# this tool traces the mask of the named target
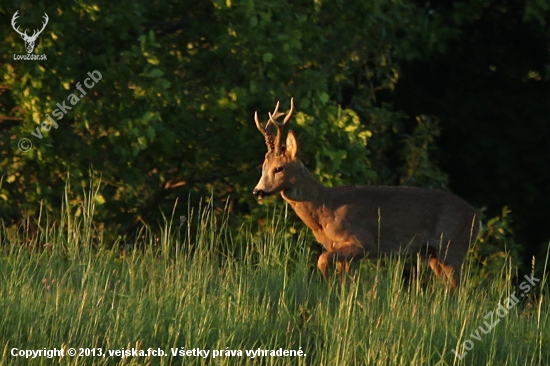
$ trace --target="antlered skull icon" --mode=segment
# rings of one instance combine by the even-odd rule
[[[18,11],[16,11],[12,18],[11,24],[14,30],[21,35],[25,43],[25,47],[28,54],[32,53],[35,46],[35,43],[38,36],[43,31],[47,24],[49,19],[47,14],[45,13],[44,17],[45,21],[43,24],[42,29],[38,30],[35,29],[31,36],[27,35],[27,29],[23,33],[18,29],[21,27],[16,26],[16,20],[19,16],[18,15]]]

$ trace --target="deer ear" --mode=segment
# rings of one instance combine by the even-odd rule
[[[298,142],[293,132],[289,131],[287,135],[286,142],[286,153],[292,158],[297,158],[299,149],[298,146]]]

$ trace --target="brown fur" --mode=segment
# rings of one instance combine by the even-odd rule
[[[289,203],[300,218],[313,232],[316,239],[327,250],[319,256],[318,267],[328,282],[330,271],[335,267],[339,273],[349,273],[351,264],[366,256],[407,251],[409,253],[428,253],[429,264],[435,274],[446,282],[452,290],[459,288],[461,268],[470,244],[477,236],[480,227],[477,211],[461,199],[452,194],[436,190],[408,187],[343,187],[329,188],[324,186],[313,177],[298,158],[298,143],[292,131],[288,131],[286,147],[269,145],[263,166],[262,176],[253,193],[259,198],[278,193]],[[270,135],[265,131],[270,123],[276,124],[275,120],[270,117],[270,121],[262,133]]]

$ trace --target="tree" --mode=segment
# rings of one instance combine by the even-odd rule
[[[512,212],[512,229],[525,247],[524,263],[528,266],[539,245],[547,247],[549,238],[547,219],[550,215],[550,193],[548,189],[550,158],[547,145],[550,135],[548,119],[550,112],[550,32],[548,26],[550,11],[547,2],[539,1],[529,2],[492,0],[481,2],[476,1],[456,2],[415,2],[419,7],[425,7],[425,13],[407,35],[400,47],[400,62],[402,77],[392,98],[396,107],[412,115],[423,113],[436,116],[441,121],[442,133],[437,144],[440,152],[439,161],[443,170],[449,174],[450,186],[453,191],[479,207],[488,206],[488,217],[498,215],[503,206],[509,206]]]
[[[299,113],[292,123],[304,147],[304,160],[325,184],[395,183],[406,180],[418,185],[444,181],[442,173],[432,164],[428,153],[438,127],[432,123],[425,134],[413,129],[407,132],[400,121],[404,118],[389,105],[378,105],[376,94],[394,87],[400,73],[394,58],[397,33],[406,26],[412,6],[403,3],[350,1],[317,2],[249,1],[136,2],[126,1],[104,4],[65,0],[54,4],[23,2],[19,9],[8,7],[0,11],[8,17],[18,9],[22,26],[32,28],[46,12],[51,19],[36,44],[36,53],[47,55],[47,62],[11,60],[11,55],[25,52],[18,34],[5,26],[2,31],[2,52],[1,139],[3,183],[1,187],[2,219],[13,224],[38,213],[41,202],[47,211],[56,212],[60,207],[65,185],[71,181],[69,201],[78,207],[93,178],[101,180],[96,218],[114,233],[129,234],[140,224],[155,222],[161,210],[171,208],[176,197],[192,197],[192,201],[210,192],[222,202],[229,194],[237,200],[236,209],[243,214],[252,211],[250,191],[256,181],[264,149],[251,117],[256,109],[264,118],[279,99],[285,106],[289,97],[294,95]],[[17,147],[22,137],[30,140],[34,146],[24,154]],[[93,74],[97,80],[91,88],[84,82]],[[400,174],[391,173],[387,163],[390,159]],[[405,151],[416,151],[417,158],[404,157]],[[422,116],[419,129],[428,126]],[[413,176],[423,176],[416,184]],[[389,153],[398,158],[387,159]]]

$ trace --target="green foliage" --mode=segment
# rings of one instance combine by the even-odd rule
[[[400,35],[396,53],[401,57],[399,64],[402,75],[391,98],[396,108],[411,116],[424,114],[436,116],[441,125],[441,135],[438,139],[439,152],[438,157],[439,165],[448,176],[451,190],[477,207],[487,207],[487,216],[498,216],[503,206],[508,206],[514,213],[514,220],[511,224],[517,241],[524,247],[524,266],[529,267],[533,255],[546,252],[550,235],[547,224],[550,213],[550,191],[547,186],[550,179],[550,156],[547,152],[547,143],[550,138],[550,125],[547,120],[550,113],[550,42],[550,1],[541,1],[465,0],[467,1],[432,2],[414,1],[420,6],[410,19],[409,31]]]
[[[215,202],[222,208],[229,194],[233,198],[235,213],[258,213],[259,207],[249,193],[260,175],[258,170],[265,148],[253,121],[253,111],[258,110],[263,121],[278,99],[286,106],[291,95],[297,100],[298,117],[290,123],[297,133],[306,163],[326,185],[412,182],[417,185],[430,185],[441,180],[438,172],[429,170],[430,158],[424,153],[421,164],[413,163],[407,152],[424,148],[425,136],[419,139],[402,127],[402,115],[376,103],[376,94],[394,88],[400,74],[395,60],[396,34],[406,26],[411,5],[397,2],[304,2],[262,1],[234,2],[121,2],[100,4],[65,0],[54,4],[22,2],[19,8],[24,25],[29,27],[46,11],[51,20],[38,40],[35,52],[47,54],[47,62],[9,60],[11,54],[24,52],[21,39],[9,26],[1,29],[2,88],[0,112],[4,119],[0,142],[3,184],[0,188],[1,217],[11,225],[38,214],[40,206],[49,212],[59,211],[64,186],[70,181],[72,202],[81,202],[93,175],[101,180],[96,219],[106,226],[111,239],[135,233],[140,223],[159,221],[161,210],[169,211],[176,197],[190,197],[192,205],[212,191]],[[82,96],[77,88],[96,69],[102,78]],[[56,104],[65,102],[70,109],[51,128],[46,115],[55,116]],[[29,138],[34,146],[25,154],[17,148],[21,138]],[[7,18],[18,9],[4,6],[0,10]],[[387,155],[401,156],[392,166],[387,164]],[[74,105],[68,102],[72,95],[81,97]],[[350,89],[355,90],[351,103],[346,102]],[[42,139],[30,134],[41,130]],[[388,135],[387,129],[401,124]]]
[[[421,115],[416,118],[418,124],[411,135],[405,137],[404,146],[402,150],[402,158],[405,162],[401,176],[400,185],[428,187],[443,189],[447,187],[447,179],[433,160],[432,156],[430,156],[430,151],[436,150],[435,144],[435,140],[439,135],[439,128],[436,120],[428,116]]]
[[[0,5],[0,13],[6,21],[18,10],[22,27],[33,30],[45,11],[51,19],[36,43],[35,54],[47,54],[47,61],[15,61],[12,55],[25,53],[22,40],[8,25],[0,29],[0,169],[1,307],[8,310],[0,324],[0,333],[13,335],[3,343],[54,347],[77,338],[79,346],[125,347],[153,341],[162,345],[200,344],[210,347],[289,347],[304,346],[312,364],[394,363],[399,364],[455,363],[449,349],[501,299],[517,263],[519,246],[512,235],[512,225],[521,220],[523,228],[549,215],[529,216],[535,206],[548,211],[548,194],[536,185],[548,181],[546,148],[548,131],[548,9],[543,0],[524,4],[475,1],[434,5],[407,1],[274,1],[94,2],[61,0],[55,3],[22,1]],[[307,266],[309,237],[275,211],[266,219],[270,206],[253,202],[250,192],[257,181],[265,147],[252,119],[256,109],[263,121],[279,99],[285,108],[294,96],[298,111],[290,125],[298,137],[303,161],[325,185],[403,184],[446,189],[448,180],[456,193],[480,206],[490,203],[492,211],[509,202],[516,215],[512,224],[508,210],[488,221],[472,254],[476,277],[466,279],[466,284],[489,282],[487,294],[468,292],[452,303],[437,289],[435,298],[416,287],[413,294],[400,291],[401,266],[374,273],[362,269],[366,284],[341,294],[323,286]],[[541,346],[547,338],[548,321],[542,299],[533,310],[519,309],[469,356],[471,364],[538,364],[547,356]],[[499,351],[512,333],[518,337],[518,350],[513,356]],[[96,70],[102,76],[82,94],[78,87]],[[34,145],[26,154],[17,147],[23,137]],[[54,112],[63,102],[71,109],[59,119]],[[205,196],[209,209],[192,211]],[[349,341],[331,346],[334,333]],[[264,233],[258,237],[255,225],[259,221]],[[543,229],[527,233],[541,239]],[[538,156],[522,154],[532,148]],[[185,196],[186,204],[173,204]]]
[[[480,277],[493,281],[497,277],[503,274],[503,269],[507,267],[516,268],[520,265],[520,257],[521,247],[514,239],[511,227],[511,212],[508,207],[504,207],[500,216],[497,216],[488,220],[484,220],[483,226],[478,239],[474,246],[470,250],[469,257],[471,261],[477,265]]]

